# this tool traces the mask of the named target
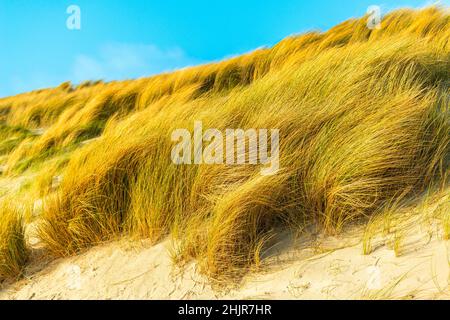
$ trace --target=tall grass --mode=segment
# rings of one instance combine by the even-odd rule
[[[213,277],[237,275],[259,261],[265,242],[282,229],[295,229],[305,223],[316,223],[324,232],[335,233],[352,221],[371,215],[386,203],[392,203],[405,190],[422,190],[441,178],[448,169],[449,140],[450,18],[446,9],[429,8],[418,11],[402,10],[391,13],[383,21],[383,29],[371,31],[365,28],[365,18],[347,21],[325,33],[311,33],[286,39],[273,48],[261,49],[249,54],[226,61],[133,81],[88,84],[75,88],[68,84],[52,89],[0,100],[0,111],[7,124],[49,128],[43,135],[20,145],[9,156],[9,167],[13,168],[24,158],[59,150],[99,135],[98,140],[74,152],[66,169],[58,197],[46,203],[39,235],[52,253],[58,256],[72,254],[82,249],[125,234],[157,241],[170,234],[176,241],[179,260],[197,259],[203,270]],[[192,129],[195,120],[202,120],[204,128],[278,128],[280,132],[280,172],[273,176],[260,176],[260,166],[194,165],[175,166],[171,161],[171,131],[180,128]]]
[[[28,259],[28,250],[26,246],[24,235],[24,225],[22,217],[15,207],[13,207],[10,202],[2,201],[0,204],[0,282],[6,279],[10,279],[18,277],[21,273]]]

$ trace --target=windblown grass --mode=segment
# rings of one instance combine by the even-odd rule
[[[450,21],[447,9],[428,8],[419,11],[401,10],[389,14],[383,21],[383,29],[373,31],[365,28],[366,18],[347,21],[325,33],[311,33],[286,39],[273,48],[261,49],[249,54],[226,61],[133,81],[83,84],[75,88],[68,83],[56,88],[0,100],[0,113],[8,125],[21,125],[29,128],[48,127],[43,135],[23,142],[9,154],[8,168],[16,168],[24,158],[48,157],[88,139],[101,137],[72,154],[57,199],[46,203],[39,236],[52,253],[58,256],[72,254],[90,246],[125,234],[157,241],[170,234],[176,241],[179,261],[197,259],[204,271],[215,278],[237,275],[259,261],[267,241],[281,229],[297,229],[306,223],[314,223],[325,232],[337,233],[348,223],[372,215],[387,203],[395,203],[397,198],[411,196],[443,178],[448,169],[449,141]],[[205,128],[276,128],[280,130],[280,172],[272,176],[260,176],[260,166],[194,165],[176,166],[171,161],[171,131],[180,128],[192,129],[195,120],[202,121]]]
[[[0,156],[8,153],[15,149],[23,140],[32,135],[30,131],[25,128],[18,126],[10,126],[0,123]]]
[[[21,273],[28,259],[28,249],[27,249],[24,237],[24,224],[20,213],[9,203],[3,200],[0,204],[0,282],[4,280],[18,277]]]

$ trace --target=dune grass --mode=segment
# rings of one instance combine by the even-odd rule
[[[23,159],[48,159],[69,148],[72,158],[63,172],[64,179],[56,197],[46,202],[39,230],[40,238],[55,256],[69,255],[96,244],[125,235],[158,241],[168,235],[174,237],[179,261],[197,260],[203,271],[214,278],[236,276],[259,262],[269,240],[280,230],[298,230],[305,224],[314,223],[327,233],[337,233],[348,223],[371,216],[388,203],[395,203],[397,198],[411,196],[443,178],[448,169],[449,142],[450,20],[447,9],[428,8],[421,10],[398,10],[386,16],[381,30],[365,29],[366,18],[350,20],[324,33],[310,33],[286,39],[277,45],[219,63],[190,68],[149,78],[111,83],[93,82],[74,87],[66,83],[59,87],[0,100],[0,114],[8,125],[47,129],[43,135],[22,142],[8,156],[8,169],[18,170]],[[179,128],[193,129],[194,121],[202,121],[205,128],[276,128],[280,130],[280,171],[274,176],[261,176],[259,165],[173,165],[170,156],[172,147],[171,132]],[[100,138],[73,151],[83,141],[95,137]]]
[[[2,201],[0,204],[0,282],[6,279],[13,279],[19,277],[28,259],[28,254],[29,252],[26,246],[24,235],[24,224],[21,216],[17,209],[8,202]]]
[[[437,209],[438,214],[438,218],[440,219],[442,225],[442,229],[443,233],[442,236],[444,240],[450,240],[450,202],[448,201],[446,202],[441,204]]]

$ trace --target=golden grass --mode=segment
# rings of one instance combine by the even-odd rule
[[[448,201],[443,203],[437,208],[438,213],[438,217],[440,220],[442,225],[443,237],[444,240],[450,240],[450,201],[446,200]]]
[[[444,238],[445,240],[449,240],[450,238],[450,219],[449,215],[445,215],[447,216],[443,217],[443,221],[442,221],[444,233]]]
[[[21,273],[28,259],[28,250],[26,247],[24,236],[24,224],[21,216],[17,209],[8,202],[2,201],[0,204],[0,282],[6,279],[17,278]]]
[[[66,152],[71,156],[57,199],[46,202],[39,236],[52,253],[58,256],[72,254],[82,249],[125,234],[157,241],[170,234],[176,239],[178,261],[197,259],[203,271],[215,278],[237,275],[259,262],[267,241],[280,229],[295,229],[306,223],[316,223],[324,232],[337,233],[349,222],[372,215],[388,203],[395,203],[398,198],[412,196],[412,191],[426,190],[434,181],[441,181],[448,170],[449,136],[450,20],[447,9],[429,8],[418,11],[398,10],[386,16],[381,31],[365,29],[365,18],[347,21],[325,33],[311,33],[286,39],[275,46],[225,61],[138,80],[107,83],[88,83],[75,87],[66,83],[57,88],[29,93],[0,100],[0,119],[10,126],[32,128],[47,127],[44,135],[26,138],[8,156],[8,173],[28,168],[33,164]],[[280,132],[280,172],[273,176],[260,176],[260,166],[194,165],[175,166],[170,159],[172,145],[170,134],[175,128],[191,129],[195,120],[202,121],[205,128],[278,128]],[[82,141],[99,136],[98,140],[73,151]],[[44,175],[41,180],[46,185],[51,177]]]

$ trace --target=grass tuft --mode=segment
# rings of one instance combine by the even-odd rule
[[[0,281],[19,277],[28,259],[29,252],[26,246],[24,235],[24,223],[21,215],[16,208],[6,201],[2,201],[0,204]]]

